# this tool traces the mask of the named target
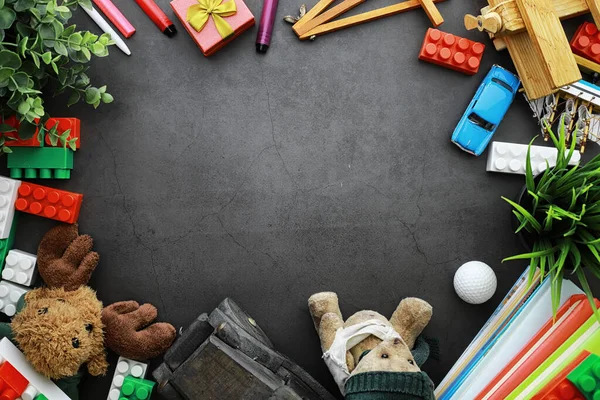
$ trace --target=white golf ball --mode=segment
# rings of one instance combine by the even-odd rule
[[[464,301],[471,304],[481,304],[489,300],[495,293],[497,286],[497,280],[494,271],[485,263],[477,261],[471,261],[462,265],[456,272],[454,278],[454,287],[457,294]]]

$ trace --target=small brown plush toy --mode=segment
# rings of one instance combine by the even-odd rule
[[[365,310],[356,313],[344,321],[339,307],[337,294],[331,292],[323,292],[312,295],[308,301],[309,309],[316,329],[320,338],[324,360],[346,400],[358,400],[379,399],[382,393],[387,393],[385,399],[412,400],[420,399],[433,400],[433,384],[429,378],[418,366],[426,360],[429,351],[426,343],[419,336],[432,317],[432,308],[426,301],[415,298],[407,298],[401,301],[389,320],[377,312]]]
[[[151,359],[166,351],[176,337],[176,330],[172,325],[165,323],[153,323],[157,316],[157,309],[149,304],[140,305],[134,301],[118,302],[103,308],[94,291],[86,285],[99,260],[98,254],[92,251],[93,239],[87,235],[79,235],[77,225],[60,225],[47,232],[39,245],[37,258],[39,273],[47,286],[31,290],[21,300],[20,309],[9,326],[0,326],[0,334],[8,337],[18,345],[34,368],[45,376],[55,380],[58,385],[72,399],[78,399],[77,386],[82,373],[81,367],[85,364],[89,373],[96,376],[105,374],[108,368],[105,345],[122,356],[137,360]]]

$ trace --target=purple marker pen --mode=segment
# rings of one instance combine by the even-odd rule
[[[256,48],[257,52],[262,54],[266,53],[269,47],[271,39],[275,17],[277,9],[278,4],[278,0],[264,0],[262,12],[256,40]]]

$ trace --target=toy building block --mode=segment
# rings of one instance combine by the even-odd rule
[[[38,178],[45,179],[69,179],[71,170],[73,169],[73,152],[70,148],[56,147],[42,147],[38,148],[30,147],[16,147],[12,152],[7,155],[7,165],[10,170],[11,177],[18,179],[23,178],[34,179]]]
[[[121,391],[119,400],[145,400],[150,399],[155,382],[143,379],[132,377],[134,376],[129,376],[125,378]]]
[[[24,378],[28,380],[30,385],[20,397],[24,400],[70,400],[68,396],[62,391],[49,379],[38,372],[30,365],[25,356],[8,338],[3,338],[0,342],[0,362],[9,362]],[[33,390],[34,388],[36,393],[34,395]]]
[[[0,399],[5,400],[13,400],[21,397],[29,385],[29,381],[15,369],[9,362],[5,361],[0,366]]]
[[[585,396],[589,400],[594,400],[600,398],[600,356],[591,353],[586,359],[567,376],[567,379],[575,385]]]
[[[136,361],[123,357],[119,357],[113,378],[111,383],[111,387],[109,391],[108,400],[120,400],[120,394],[126,377],[130,376],[141,379],[145,378],[148,365],[144,363]]]
[[[581,392],[567,379],[568,374],[570,373],[586,359],[590,353],[586,351],[583,351],[579,354],[553,378],[536,394],[530,400],[584,400],[585,398]]]
[[[9,237],[5,239],[0,239],[0,271],[3,266],[7,255],[12,248],[16,234],[16,229],[19,213],[15,213],[10,231]]]
[[[33,254],[18,250],[10,250],[6,258],[6,263],[2,272],[2,279],[14,282],[26,286],[31,286],[35,274],[37,257]]]
[[[45,128],[49,130],[55,126],[57,126],[57,133],[59,136],[65,132],[65,131],[70,130],[69,136],[66,139],[67,141],[76,138],[78,139],[75,143],[76,149],[80,149],[80,120],[76,118],[49,118],[46,123]],[[45,144],[48,146],[52,146],[50,138],[50,134],[46,133],[45,140]],[[63,144],[59,141],[56,147],[63,147]]]
[[[492,142],[490,148],[488,157],[486,170],[489,172],[500,172],[524,175],[526,170],[526,160],[528,145],[503,142]],[[551,168],[556,164],[557,151],[555,147],[535,146],[532,145],[530,154],[532,169],[534,175],[546,170],[547,166],[546,161]],[[578,152],[574,152],[568,165],[574,165],[580,162],[581,156]],[[567,150],[565,154],[569,154]]]
[[[475,42],[446,33],[440,31],[429,27],[419,55],[419,59],[470,75],[474,75],[478,72],[485,46],[484,44]]]
[[[0,239],[5,239],[9,237],[15,213],[14,209],[14,205],[17,198],[18,190],[21,184],[21,181],[11,179],[0,176]]]
[[[23,294],[27,293],[30,289],[4,280],[0,282],[0,311],[10,317],[15,316],[17,303]]]
[[[5,119],[3,123],[12,127],[15,128],[15,132],[9,132],[5,135],[15,138],[15,140],[6,139],[5,144],[10,147],[41,147],[43,146],[38,139],[38,130],[34,133],[32,137],[24,140],[19,138],[18,131],[20,124],[16,116],[12,116]]]
[[[71,224],[76,222],[78,218],[83,196],[82,194],[74,193],[25,182],[18,188],[18,197],[15,203],[15,207],[17,210]]]
[[[600,64],[600,35],[598,34],[598,30],[594,23],[584,22],[577,30],[570,43],[571,48],[574,53],[580,56]]]

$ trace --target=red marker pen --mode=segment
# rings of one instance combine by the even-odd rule
[[[175,35],[176,31],[175,27],[171,20],[167,16],[157,5],[153,0],[134,0],[142,9],[147,15],[162,32],[169,37],[173,37]]]

